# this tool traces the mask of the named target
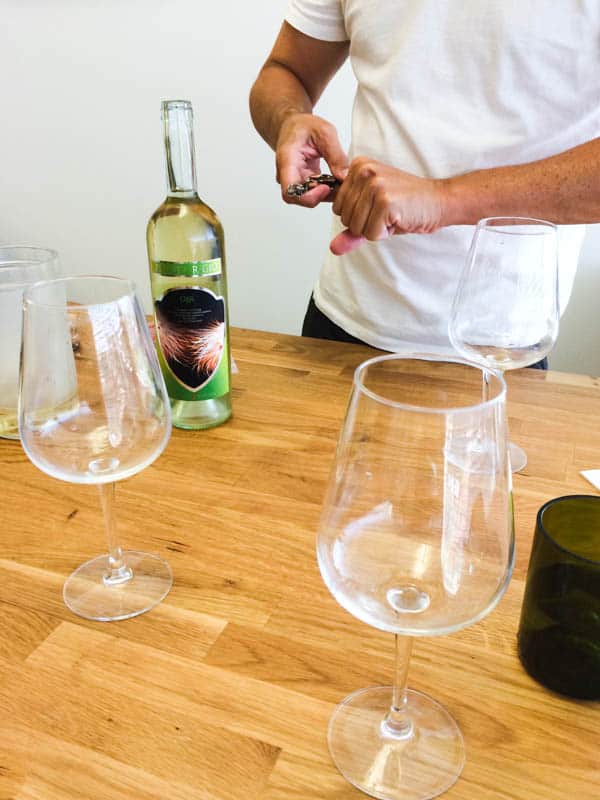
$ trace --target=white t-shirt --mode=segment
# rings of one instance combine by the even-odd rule
[[[366,155],[423,177],[442,178],[481,168],[524,163],[556,154],[600,135],[600,0],[330,0],[290,0],[286,19],[293,27],[314,38],[331,41],[350,40],[350,60],[358,84],[353,108],[350,156]],[[378,243],[366,243],[345,257],[327,254],[314,293],[317,306],[344,330],[376,347],[391,351],[416,344],[446,349],[449,311],[473,231],[473,226],[451,226],[430,234],[397,235]],[[585,227],[564,225],[560,229],[560,289],[562,310],[568,302]],[[344,227],[334,215],[333,235]]]

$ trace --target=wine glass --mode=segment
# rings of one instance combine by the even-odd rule
[[[455,349],[467,359],[502,371],[529,366],[543,359],[551,350],[557,338],[559,322],[557,227],[550,222],[527,218],[487,218],[480,221],[476,227],[466,262],[459,280],[449,322],[449,338]],[[509,446],[512,471],[517,472],[526,467],[527,459],[524,450],[511,442]]]
[[[464,764],[464,744],[459,728],[445,708],[425,694],[405,687],[413,638],[451,633],[479,620],[497,604],[509,581],[513,565],[514,539],[505,414],[505,383],[500,373],[488,373],[488,398],[481,400],[482,369],[459,359],[449,360],[429,354],[392,354],[368,359],[356,371],[325,500],[317,538],[317,559],[324,582],[338,603],[358,619],[396,636],[395,685],[358,690],[336,708],[329,724],[328,741],[333,761],[347,780],[366,793],[383,800],[424,800],[445,791],[456,781]]]
[[[79,616],[102,621],[125,619],[145,612],[163,599],[173,583],[170,565],[157,555],[134,551],[122,551],[116,533],[114,510],[115,482],[138,473],[152,463],[164,450],[172,430],[168,397],[150,334],[132,283],[116,277],[84,276],[37,282],[25,290],[23,301],[23,333],[19,401],[19,428],[23,448],[34,465],[54,478],[76,483],[98,485],[108,543],[108,553],[84,563],[67,580],[62,591],[66,605]]]

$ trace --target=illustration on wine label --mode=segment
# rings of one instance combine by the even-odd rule
[[[157,323],[157,337],[167,365],[172,374],[179,383],[190,391],[196,391],[204,386],[211,380],[221,364],[225,346],[225,308],[224,299],[201,287],[189,287],[168,290],[160,299],[155,300],[155,307]]]

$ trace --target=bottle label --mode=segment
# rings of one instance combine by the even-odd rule
[[[189,400],[200,400],[217,398],[229,392],[229,361],[224,298],[203,287],[190,286],[173,288],[166,291],[163,296],[154,302],[159,357],[169,395],[172,399]]]
[[[205,261],[181,263],[177,262],[160,261],[152,263],[152,271],[157,274],[167,277],[194,277],[217,276],[221,275],[222,271],[221,258],[216,258]]]

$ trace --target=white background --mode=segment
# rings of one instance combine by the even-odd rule
[[[248,91],[277,34],[287,4],[286,0],[225,0],[215,3],[204,0],[0,0],[0,72],[2,79],[0,139],[0,241],[49,245],[60,252],[64,272],[117,274],[135,279],[147,309],[151,309],[145,243],[145,223],[165,194],[160,118],[161,99],[189,98],[194,105],[199,193],[221,216],[226,235],[232,324],[298,334],[304,310],[329,237],[329,208],[306,210],[282,204],[274,177],[274,155],[253,130],[248,111]],[[556,369],[600,374],[598,299],[600,295],[600,230],[594,225],[588,233],[573,294],[551,362]],[[328,89],[316,111],[337,124],[343,144],[347,144],[354,79],[347,64]]]

